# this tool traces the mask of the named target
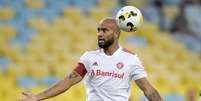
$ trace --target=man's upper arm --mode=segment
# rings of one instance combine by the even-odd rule
[[[77,83],[81,81],[81,80],[84,78],[77,73],[78,72],[72,71],[68,76],[67,78],[66,76],[66,81],[68,81],[68,83],[71,87],[72,86]]]
[[[135,81],[137,85],[142,91],[146,91],[147,89],[151,89],[152,87],[152,86],[148,81],[146,78],[140,78],[142,79],[135,80]]]
[[[131,67],[132,65],[131,70],[131,76],[132,80],[136,80],[147,77],[147,74],[145,69],[142,63],[138,57],[139,56],[135,55],[131,58],[134,60],[130,63],[132,64]]]
[[[134,81],[136,82],[136,83],[139,88],[143,91],[145,95],[149,100],[150,101],[162,101],[162,99],[160,95],[156,89],[152,86],[146,78],[142,78]]]
[[[78,63],[77,67],[72,71],[74,72],[71,72],[69,76],[67,78],[69,81],[69,83],[71,86],[81,81],[84,77],[87,72],[87,70],[85,68],[84,64],[80,63]]]

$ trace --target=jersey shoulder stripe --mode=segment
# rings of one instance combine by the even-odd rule
[[[136,55],[136,54],[125,48],[123,48],[122,51],[123,51],[130,54],[135,55]]]

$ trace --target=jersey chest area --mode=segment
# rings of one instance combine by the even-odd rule
[[[89,68],[89,76],[96,78],[104,78],[119,79],[123,79],[127,76],[129,76],[130,72],[130,64],[128,59],[121,57],[103,57],[99,56],[101,57],[97,57],[90,59]]]

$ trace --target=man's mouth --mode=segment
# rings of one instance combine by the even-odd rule
[[[104,43],[106,41],[103,39],[98,39],[99,44],[100,43]]]

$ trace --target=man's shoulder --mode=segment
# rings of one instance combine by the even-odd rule
[[[126,60],[130,62],[134,65],[138,65],[141,64],[141,61],[139,57],[137,56],[139,55],[135,53],[130,51],[131,50],[125,49],[127,48],[122,48],[122,52],[124,56],[125,58],[126,56]]]
[[[137,54],[133,52],[126,48],[122,48],[122,52],[130,56],[136,56]]]
[[[100,50],[99,49],[95,49],[97,50],[93,50],[87,51],[82,55],[86,56],[97,55],[98,54]]]

